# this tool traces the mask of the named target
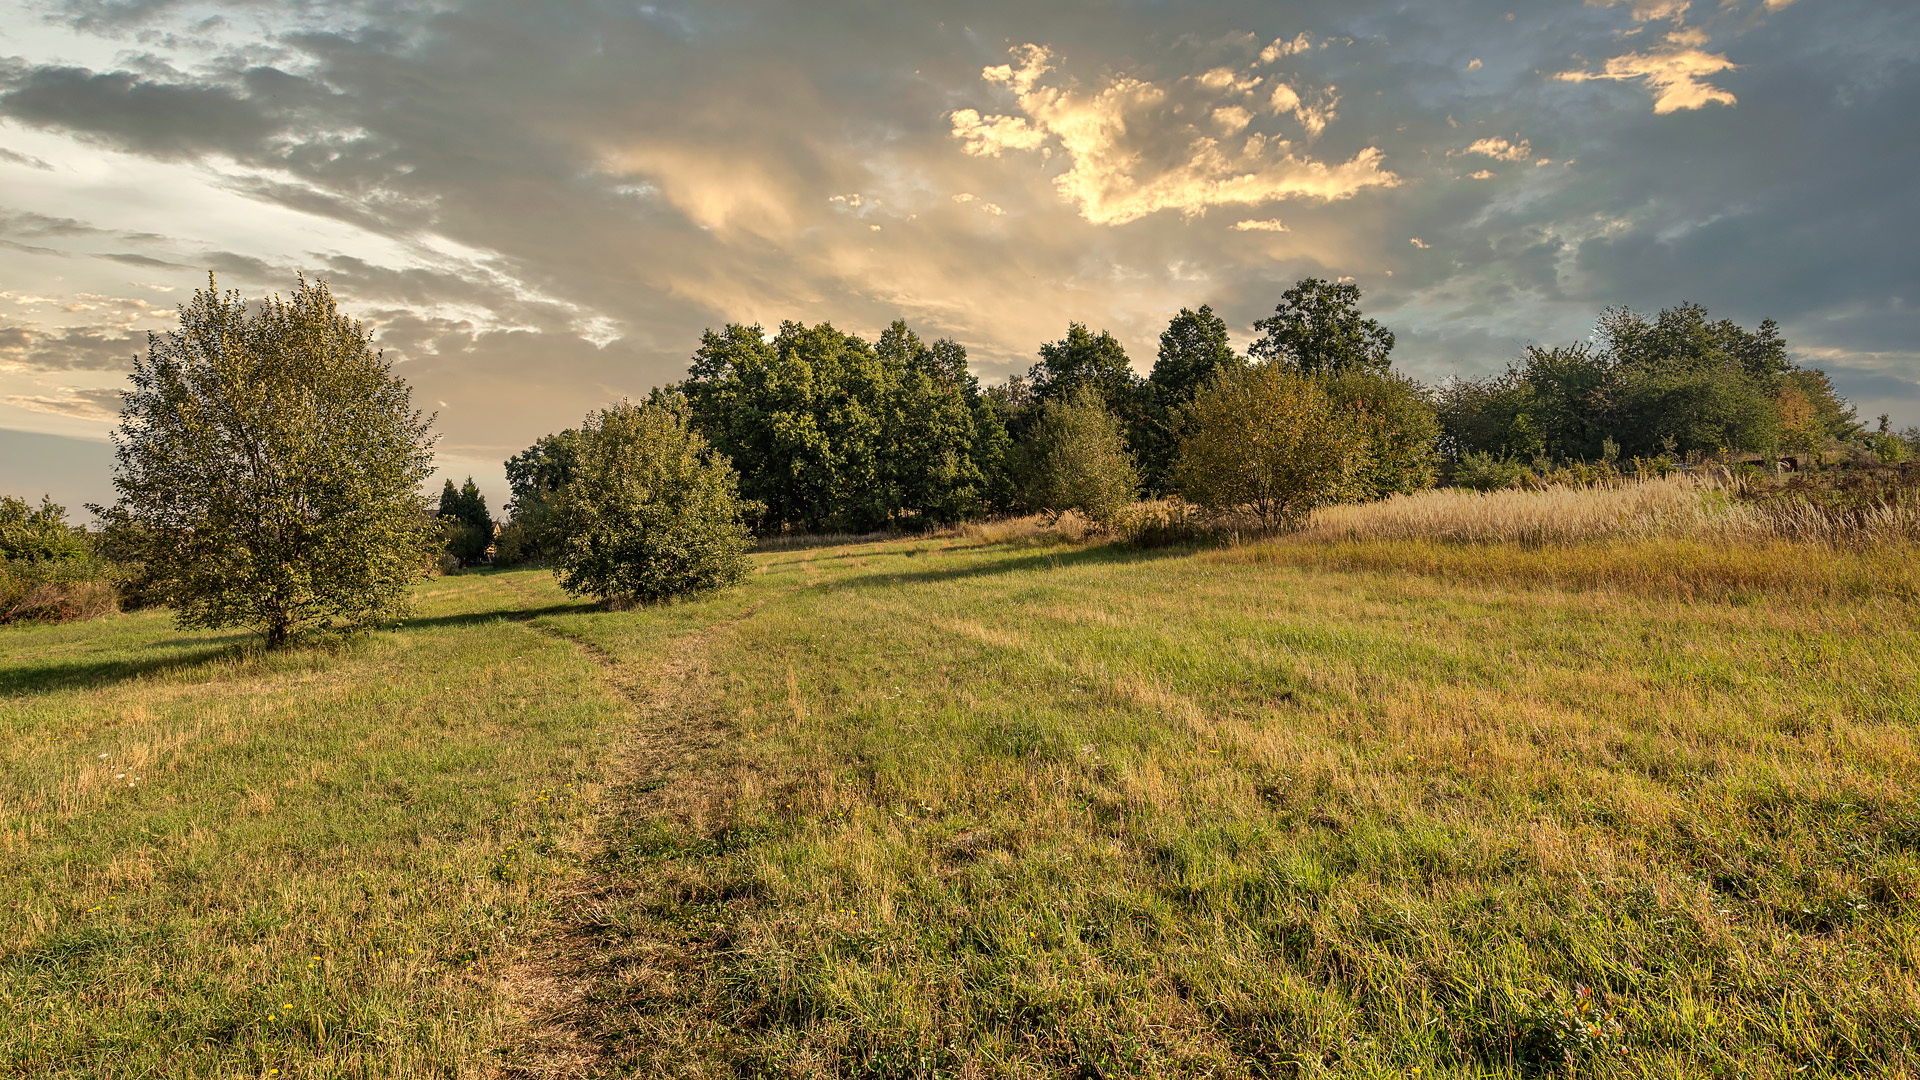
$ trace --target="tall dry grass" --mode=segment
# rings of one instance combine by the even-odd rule
[[[1607,540],[1681,539],[1730,542],[1800,541],[1852,547],[1920,542],[1920,505],[1896,502],[1838,510],[1803,499],[1744,500],[1739,482],[1708,476],[1675,475],[1601,487],[1550,487],[1543,490],[1510,489],[1487,492],[1441,489],[1364,504],[1335,506],[1317,511],[1299,537],[1320,540],[1434,540],[1467,543],[1553,544]]]

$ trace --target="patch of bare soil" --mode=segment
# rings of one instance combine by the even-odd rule
[[[531,629],[571,642],[598,666],[604,679],[631,703],[636,720],[615,752],[594,846],[604,848],[609,825],[657,812],[672,788],[698,782],[687,769],[690,760],[715,745],[724,736],[725,726],[705,708],[710,637],[755,614],[756,604],[734,618],[683,637],[658,661],[643,668],[623,662],[597,645],[550,626],[534,624]],[[531,1024],[521,1043],[503,1055],[499,1075],[516,1078],[576,1078],[594,1074],[607,1058],[603,1048],[590,1036],[595,1026],[586,1019],[594,988],[610,967],[598,934],[609,900],[621,887],[616,875],[601,870],[574,878],[554,901],[558,911],[555,930],[531,944],[526,955],[508,969],[503,991]],[[590,848],[587,863],[598,864]]]

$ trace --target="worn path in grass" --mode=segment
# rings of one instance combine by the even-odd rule
[[[426,584],[419,618],[354,642],[263,658],[229,638],[173,631],[163,614],[0,631],[0,1076],[1062,1076],[1911,1075],[1920,1021],[1920,618],[1902,573],[1857,560],[1836,579],[1812,553],[1799,571],[1657,545],[1551,556],[1395,546],[1147,552],[950,538],[766,552],[743,589],[665,608],[616,613],[571,603],[539,572],[469,575]]]

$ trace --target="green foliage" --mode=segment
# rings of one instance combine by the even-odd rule
[[[429,419],[411,408],[409,387],[373,349],[362,325],[340,314],[325,284],[302,279],[289,299],[265,298],[253,315],[237,291],[220,296],[211,282],[181,308],[179,330],[149,337],[148,356],[137,361],[115,439],[117,504],[93,510],[135,549],[158,598],[174,607],[182,628],[248,627],[263,634],[270,648],[283,645],[302,632],[330,627],[364,628],[401,612],[439,537],[418,487],[433,469]]]
[[[1529,470],[1526,464],[1514,458],[1481,451],[1466,451],[1459,456],[1452,473],[1452,482],[1458,486],[1480,491],[1490,491],[1516,486]]]
[[[620,603],[665,601],[674,597],[736,585],[747,575],[749,540],[733,467],[688,425],[684,398],[658,394],[644,405],[625,401],[589,417],[581,429],[574,477],[560,489],[554,515],[564,538],[556,574],[565,590]]]
[[[1448,452],[1455,457],[1468,452],[1570,461],[1603,459],[1609,450],[1632,457],[1727,451],[1817,450],[1860,432],[1853,411],[1838,398],[1823,372],[1794,365],[1772,320],[1749,332],[1728,320],[1710,321],[1699,305],[1682,304],[1651,319],[1624,309],[1610,309],[1600,316],[1594,343],[1555,348],[1530,347],[1521,361],[1489,379],[1457,383],[1439,392],[1438,408]]]
[[[116,610],[113,566],[100,555],[86,529],[66,523],[66,509],[44,496],[37,508],[21,497],[0,497],[0,624],[22,621],[63,621],[93,617]]]
[[[1920,428],[1910,428],[1904,433],[1895,433],[1891,428],[1889,415],[1883,413],[1878,418],[1877,430],[1864,436],[1867,447],[1882,464],[1897,464],[1920,456]]]
[[[683,385],[694,426],[739,469],[742,492],[761,506],[756,525],[763,532],[783,529],[869,531],[889,526],[950,522],[977,514],[989,504],[1006,450],[1004,432],[996,432],[965,365],[965,350],[949,340],[926,345],[898,321],[883,335],[879,350],[824,323],[814,327],[787,321],[770,342],[758,326],[731,325],[705,334]]]
[[[118,609],[115,568],[102,558],[92,556],[81,558],[0,562],[0,625],[26,621],[59,622],[87,619],[111,613]]]
[[[1197,310],[1182,308],[1160,337],[1156,363],[1145,384],[1142,405],[1142,420],[1135,430],[1133,439],[1148,490],[1161,494],[1171,489],[1171,471],[1180,436],[1181,415],[1197,391],[1221,371],[1242,366],[1247,362],[1232,349],[1226,324],[1205,304]]]
[[[1040,361],[1029,370],[1028,377],[1036,401],[1045,402],[1069,399],[1083,386],[1094,389],[1107,410],[1123,420],[1131,420],[1137,410],[1136,401],[1139,381],[1122,346],[1109,332],[1091,333],[1085,324],[1073,322],[1062,340],[1040,345]]]
[[[1423,387],[1413,379],[1394,373],[1351,368],[1322,381],[1329,397],[1365,439],[1364,463],[1357,478],[1363,498],[1382,498],[1392,494],[1408,494],[1430,488],[1438,475],[1440,423]]]
[[[1359,309],[1360,289],[1350,282],[1334,283],[1309,276],[1285,292],[1273,315],[1254,323],[1254,329],[1262,335],[1249,349],[1250,358],[1260,362],[1277,363],[1304,375],[1333,374],[1356,370],[1385,374],[1395,341],[1393,333],[1374,320],[1363,317]]]
[[[568,429],[560,432],[543,436],[525,451],[508,459],[505,468],[511,496],[509,507],[511,523],[502,534],[495,559],[500,559],[503,553],[513,563],[557,559],[563,539],[552,521],[552,508],[557,493],[573,476],[578,457],[579,431]]]
[[[1213,513],[1247,510],[1266,528],[1298,526],[1316,507],[1363,497],[1367,492],[1369,434],[1346,408],[1329,395],[1322,382],[1277,363],[1223,371],[1198,394],[1186,413],[1186,428],[1173,474],[1179,491],[1188,500]]]
[[[493,543],[493,522],[483,495],[470,475],[461,488],[456,489],[450,479],[446,480],[440,499],[438,516],[445,534],[447,553],[465,567],[486,561],[487,550]]]
[[[37,508],[21,497],[0,497],[0,564],[75,561],[87,558],[92,551],[85,529],[66,523],[66,509],[45,496]]]
[[[1129,454],[1120,421],[1105,407],[1098,386],[1087,384],[1067,396],[1042,402],[1028,440],[1020,446],[1020,479],[1023,500],[1031,509],[1059,514],[1074,509],[1104,527],[1115,525],[1122,510],[1136,499],[1140,486],[1139,474]]]

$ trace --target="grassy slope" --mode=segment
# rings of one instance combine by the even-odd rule
[[[1680,603],[1656,572],[1621,590],[1529,583],[1525,564],[1484,565],[1403,545],[1384,557],[1296,550],[1142,553],[945,540],[773,552],[745,590],[667,609],[618,614],[569,609],[540,574],[469,576],[428,586],[429,621],[338,649],[263,661],[220,654],[153,617],[1,634],[0,1069],[136,1074],[409,1075],[485,1069],[487,1048],[524,1040],[523,1005],[638,1074],[1097,1075],[1472,1075],[1536,1070],[1571,1054],[1583,1073],[1637,1075],[1901,1073],[1920,1039],[1919,621],[1910,588],[1875,594],[1873,564],[1785,602],[1741,592]],[[534,938],[547,942],[506,983],[586,987],[585,999],[504,994],[506,966]],[[537,802],[570,782],[609,805],[590,844],[585,801]],[[461,620],[503,609],[543,611],[530,621]],[[1618,554],[1639,567],[1662,564],[1654,544]],[[126,763],[145,779],[129,790],[105,782]],[[537,1069],[547,1043],[510,1060]]]

